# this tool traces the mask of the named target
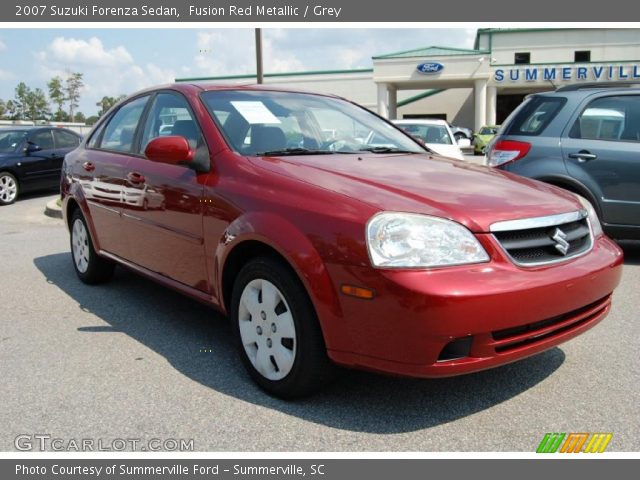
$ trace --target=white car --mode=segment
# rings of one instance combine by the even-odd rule
[[[414,137],[420,140],[431,150],[440,155],[459,160],[465,160],[459,144],[455,139],[446,121],[437,119],[413,119],[411,120],[393,120],[393,123]],[[464,139],[459,142],[464,142],[464,146],[469,146],[469,140]]]

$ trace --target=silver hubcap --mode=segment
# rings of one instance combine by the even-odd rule
[[[89,262],[89,241],[87,232],[83,222],[79,219],[75,219],[72,229],[72,251],[75,264],[79,272],[84,273],[87,271]]]
[[[284,378],[292,369],[296,353],[296,336],[294,320],[290,309],[283,295],[273,283],[263,279],[256,279],[247,284],[241,295],[239,309],[239,327],[242,343],[249,359],[257,371],[267,379],[275,381]]]
[[[15,181],[11,176],[5,175],[0,177],[0,199],[4,202],[11,202],[15,199],[17,192],[17,186]]]

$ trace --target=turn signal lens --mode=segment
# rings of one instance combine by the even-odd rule
[[[349,285],[341,285],[341,292],[346,295],[355,297],[363,299],[373,299],[374,295],[375,295],[374,291],[366,288]]]

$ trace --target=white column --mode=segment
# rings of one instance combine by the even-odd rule
[[[486,119],[487,81],[486,79],[477,79],[474,83],[475,111],[474,131],[476,132],[486,123]]]
[[[487,88],[486,125],[495,125],[496,123],[497,94],[497,88],[489,85]]]
[[[384,118],[389,118],[388,90],[387,85],[388,84],[380,83],[377,86],[377,106],[378,114]]]
[[[392,119],[397,119],[397,90],[395,87],[389,86],[387,90],[388,90],[388,107],[389,119],[394,120]]]

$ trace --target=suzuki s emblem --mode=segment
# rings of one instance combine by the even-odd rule
[[[566,240],[568,235],[559,228],[556,228],[553,233],[551,237],[556,243],[553,247],[560,252],[563,256],[566,255],[570,247],[570,243]]]

